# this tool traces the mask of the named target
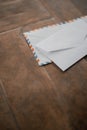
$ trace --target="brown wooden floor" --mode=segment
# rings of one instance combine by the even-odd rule
[[[83,59],[71,68],[65,72],[63,72],[57,67],[53,64],[48,65],[43,67],[38,67],[36,62],[22,35],[23,31],[28,31],[34,28],[38,28],[47,25],[75,18],[85,15],[87,15],[87,0],[5,0],[7,1],[1,0],[0,3],[0,130],[87,130],[87,62],[86,58]]]

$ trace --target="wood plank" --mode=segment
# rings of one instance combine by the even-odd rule
[[[45,67],[47,71],[50,78],[54,84],[54,88],[53,88],[55,92],[55,95],[58,95],[60,98],[61,105],[62,111],[66,111],[66,112],[68,116],[70,126],[71,124],[72,130],[76,129],[85,130],[87,129],[87,62],[85,60],[81,60],[81,61],[65,72],[62,72],[58,67],[53,64],[49,65]]]
[[[0,66],[0,77],[3,82],[12,111],[13,111],[18,123],[21,130],[27,129],[34,130],[59,130],[57,129],[63,130],[63,129],[67,130],[71,130],[70,126],[69,125],[68,116],[65,111],[62,110],[61,104],[60,97],[56,96],[56,94],[54,90],[54,86],[49,77],[44,67],[38,67],[38,66],[32,54],[24,40],[19,37],[20,32],[19,30],[16,30],[0,35],[0,64],[1,62]]]
[[[19,130],[19,128],[14,116],[8,104],[6,95],[4,91],[4,88],[2,87],[4,87],[0,79],[0,128],[1,130],[5,130],[9,129],[10,130],[10,129],[15,130]]]
[[[7,30],[16,28],[21,26],[24,25],[34,22],[38,21],[39,20],[46,19],[44,18],[49,18],[50,16],[49,12],[46,10],[40,2],[41,1],[35,0],[32,1],[28,0],[9,0],[3,1],[4,0],[0,1],[0,32],[5,31]]]
[[[71,0],[71,1],[75,6],[77,8],[81,11],[79,12],[82,12],[83,15],[87,15],[87,0]]]
[[[70,1],[72,0],[46,0],[48,1],[41,0],[41,1],[46,8],[47,8],[50,13],[51,11],[51,14],[56,15],[56,17],[60,18],[62,20],[60,21],[65,21],[76,18],[82,16],[82,14],[79,10],[79,9],[75,7],[75,5]]]
[[[53,16],[50,18],[38,21],[34,23],[25,25],[26,26],[21,27],[21,34],[24,34],[22,33],[27,32],[33,30],[38,29],[49,26],[53,25],[57,23],[58,23],[58,19],[55,18],[55,16]],[[59,21],[60,23],[60,20]]]

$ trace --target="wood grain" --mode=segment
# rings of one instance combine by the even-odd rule
[[[72,19],[74,19],[78,17],[82,16],[82,14],[79,9],[75,7],[75,5],[70,1],[72,0],[65,0],[67,1],[63,0],[47,0],[46,2],[43,0],[41,0],[43,4],[43,6],[44,4],[46,8],[47,6],[48,11],[53,13],[50,14],[56,15],[57,18],[61,19],[61,21],[66,21]]]
[[[13,112],[14,111],[11,111],[7,98],[4,88],[3,84],[2,83],[0,79],[0,129],[3,130],[8,130],[6,129],[12,130],[10,129],[14,130],[18,130],[19,128],[17,123],[13,115],[14,115]]]
[[[77,8],[80,10],[80,13],[81,11],[83,15],[87,15],[87,0],[79,0],[81,1],[77,0],[71,0],[72,2],[75,6]]]
[[[61,70],[57,67],[54,65],[50,65],[45,67],[49,75],[49,76],[54,84],[54,90],[56,95],[60,97],[60,102],[63,113],[64,112],[68,115],[69,123],[71,126],[72,130],[76,129],[85,130],[87,129],[87,123],[86,125],[87,119],[87,102],[86,103],[87,97],[87,66],[87,62],[84,60],[81,61],[65,72],[61,72]]]
[[[34,22],[35,22],[42,19],[49,18],[50,16],[49,12],[47,12],[47,11],[40,2],[41,1],[35,0],[32,1],[28,0],[7,0],[5,1],[0,1],[0,32],[5,31],[7,30],[16,28],[21,26],[24,25]]]

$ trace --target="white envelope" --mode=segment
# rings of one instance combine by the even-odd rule
[[[50,59],[58,66],[64,71],[74,64],[79,60],[85,56],[87,55],[87,24],[84,20],[80,19],[76,20],[70,23],[66,24],[61,28],[63,29],[58,30],[56,33],[44,40],[38,43],[36,46],[40,51]]]
[[[63,71],[67,69],[72,65],[78,61],[80,59],[86,55],[87,55],[87,35],[86,31],[87,29],[87,24],[86,26],[87,20],[87,16],[85,16],[72,21],[66,22],[64,23],[66,24],[58,24],[42,28],[28,32],[25,32],[24,35],[26,39],[26,40],[30,47],[33,52],[34,55],[37,60],[39,65],[41,66],[47,64],[52,62],[50,61],[52,61],[63,70]],[[59,44],[62,43],[64,44]],[[71,30],[70,28],[71,26]],[[83,44],[84,42],[84,46]]]

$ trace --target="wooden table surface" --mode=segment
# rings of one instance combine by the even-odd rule
[[[56,65],[52,64],[43,67],[39,67],[36,62],[31,51],[28,47],[22,35],[23,32],[28,31],[32,29],[41,27],[65,21],[76,18],[82,16],[87,15],[87,0],[28,0],[6,0],[8,1],[1,0],[0,3],[0,130],[87,130],[87,61],[85,57],[79,62],[65,72],[62,72]]]

